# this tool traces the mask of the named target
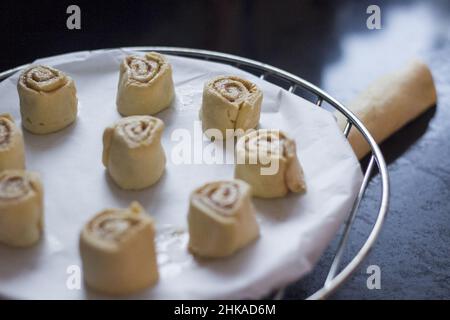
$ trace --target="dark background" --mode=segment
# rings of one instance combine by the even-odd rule
[[[389,216],[376,245],[362,266],[332,298],[339,299],[395,299],[450,298],[450,101],[450,1],[244,1],[53,1],[0,1],[0,71],[47,56],[73,51],[126,46],[173,46],[207,49],[231,53],[262,61],[287,70],[321,87],[345,103],[377,76],[403,65],[410,59],[417,56],[428,62],[433,72],[438,92],[438,105],[393,136],[381,146],[388,163],[392,190]],[[377,175],[370,182],[367,195],[353,229],[346,261],[360,248],[372,227],[378,208],[380,181]],[[323,283],[336,243],[333,242],[312,274],[290,286],[284,297],[293,299],[303,298],[320,288]],[[66,27],[66,7],[71,4],[80,5],[82,15],[82,29],[70,31]],[[366,7],[374,3],[381,7],[382,30],[368,30],[366,26]],[[374,264],[381,267],[381,290],[368,290],[366,268]]]

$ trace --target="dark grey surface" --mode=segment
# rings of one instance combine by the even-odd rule
[[[365,5],[349,4],[339,10],[340,19],[335,22],[342,31],[339,35],[340,51],[339,58],[329,60],[322,72],[320,82],[322,87],[341,101],[347,101],[374,77],[402,65],[412,57],[417,56],[427,61],[431,67],[438,91],[438,106],[430,110],[382,144],[382,150],[388,163],[391,185],[391,200],[388,218],[375,247],[360,269],[332,298],[337,299],[450,299],[450,169],[448,165],[450,124],[449,96],[450,88],[449,2],[426,2],[394,3],[382,4],[383,30],[355,30],[353,17],[360,15]],[[348,260],[354,252],[360,248],[375,220],[375,212],[379,197],[380,176],[375,176],[371,182],[352,232],[351,242],[346,256]],[[286,298],[296,298],[310,293],[312,288],[319,288],[328,271],[327,263],[331,258],[336,244],[332,244],[313,274],[291,286],[286,294]],[[368,276],[366,272],[368,265],[378,265],[381,270],[381,290],[368,290],[366,283]],[[351,20],[350,27],[342,27]]]
[[[366,8],[372,1],[184,1],[177,2],[159,1],[120,2],[102,1],[76,1],[82,10],[82,31],[68,31],[65,27],[65,10],[71,2],[42,0],[38,2],[22,1],[0,1],[0,34],[2,42],[0,69],[4,70],[42,57],[70,51],[121,46],[156,45],[179,46],[208,49],[232,53],[262,61],[287,70],[320,86],[345,103],[377,76],[401,66],[416,55],[430,63],[436,82],[439,100],[438,105],[389,139],[381,147],[388,161],[392,188],[390,212],[377,244],[361,268],[332,298],[339,299],[363,299],[450,298],[450,105],[450,1],[375,1],[382,9],[382,30],[370,30],[366,29]],[[363,243],[374,222],[380,193],[379,177],[375,176],[370,183],[365,201],[353,229],[346,257],[347,261]],[[322,285],[336,244],[333,243],[312,274],[290,287],[285,298],[304,298]],[[370,265],[378,265],[381,269],[381,290],[368,290],[366,268]]]

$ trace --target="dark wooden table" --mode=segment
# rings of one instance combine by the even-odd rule
[[[123,46],[158,45],[198,48],[228,52],[262,61],[287,70],[320,86],[345,103],[377,76],[405,64],[410,59],[418,55],[428,62],[433,72],[438,92],[438,105],[383,143],[382,150],[388,162],[391,181],[391,204],[388,218],[376,245],[364,264],[332,298],[339,299],[361,299],[450,298],[450,27],[450,1],[375,1],[381,8],[381,30],[369,30],[366,25],[366,9],[373,1],[181,1],[177,2],[157,1],[113,1],[76,1],[82,12],[82,29],[69,31],[66,27],[66,8],[72,2],[42,0],[38,2],[22,1],[0,1],[0,36],[2,47],[0,58],[0,70],[5,70],[41,57],[72,51]],[[367,192],[368,196],[355,223],[346,257],[347,262],[364,241],[373,223],[378,203],[379,177],[374,175]],[[322,286],[335,245],[333,243],[313,273],[289,287],[285,298],[303,298]],[[381,270],[381,290],[369,290],[366,285],[367,275],[366,270],[369,265],[378,265]]]

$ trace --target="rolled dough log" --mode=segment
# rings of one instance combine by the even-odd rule
[[[347,106],[364,124],[375,139],[377,143],[381,143],[392,134],[417,117],[431,107],[435,105],[437,98],[436,91],[431,73],[427,65],[419,61],[413,61],[403,69],[397,72],[383,76],[375,81],[354,100]],[[348,137],[355,153],[359,159],[363,158],[370,150],[369,144],[365,140],[362,135],[356,128],[352,128]],[[344,130],[346,123],[346,118],[338,112],[336,112],[337,120],[340,127]]]

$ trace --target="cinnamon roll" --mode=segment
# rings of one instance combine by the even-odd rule
[[[123,189],[132,189],[136,190],[145,188],[150,186],[157,182],[164,172],[166,159],[165,155],[161,142],[161,136],[164,128],[164,124],[160,119],[150,116],[132,116],[121,119],[112,126],[105,129],[103,136],[103,162],[113,180]]]
[[[42,232],[43,224],[43,188],[39,176],[35,173],[19,170],[5,170],[0,173],[0,242],[11,246],[22,247],[31,246],[39,240]]]
[[[157,265],[154,241],[154,222],[137,202],[133,202],[128,209],[107,209],[94,216],[84,227],[81,232],[79,246],[85,282],[93,289],[106,294],[128,294],[148,287],[156,283],[159,277]]]
[[[191,252],[199,256],[208,257],[223,257],[228,256],[247,245],[259,236],[259,226],[256,219],[255,212],[251,199],[251,193],[250,186],[242,180],[232,180],[230,181],[220,181],[208,183],[193,191],[190,198],[190,204],[188,218],[190,240],[189,241],[189,248]]]
[[[252,186],[252,191],[254,196],[265,198],[283,197],[289,192],[305,192],[306,188],[303,171],[296,154],[296,148],[295,141],[289,138],[282,132],[278,130],[259,129],[249,133],[240,138],[236,145],[236,155],[235,178],[244,180]]]
[[[0,171],[8,169],[25,169],[25,158],[24,143],[22,133],[19,129],[15,124],[13,118],[8,114],[0,114]]]
[[[206,135],[212,137],[212,129],[220,130],[223,137],[229,137],[234,135],[236,130],[246,130],[254,128],[258,125],[260,117],[261,105],[263,97],[262,91],[253,83],[236,76],[220,76],[207,82],[204,87],[202,104],[200,112],[200,117],[202,121],[202,128]]]
[[[20,102],[20,108],[22,120],[22,125],[29,131],[36,134],[48,134],[63,129],[75,121],[77,114],[77,105],[76,88],[73,80],[68,76],[59,70],[46,66],[39,65],[29,68],[23,72],[18,81],[18,91]]]
[[[170,105],[174,95],[174,86],[172,78],[172,71],[171,66],[164,56],[155,52],[151,52],[142,56],[132,55],[125,58],[120,66],[120,71],[117,98],[116,102],[119,113],[125,116],[136,115],[152,115],[157,113]]]

